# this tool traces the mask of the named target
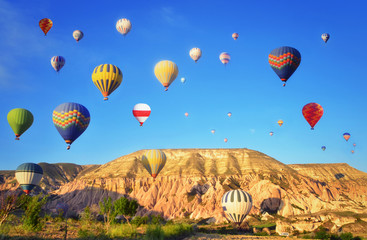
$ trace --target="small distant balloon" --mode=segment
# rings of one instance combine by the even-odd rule
[[[64,57],[60,56],[54,56],[53,58],[52,56],[51,63],[52,67],[54,68],[56,72],[59,72],[64,65],[65,65],[65,61]]]
[[[124,36],[130,32],[132,26],[130,20],[129,20],[125,18],[121,19],[119,19],[116,24],[116,28],[118,32],[122,34]]]
[[[198,48],[192,48],[189,53],[190,57],[196,62],[199,60],[202,54],[202,51]]]
[[[185,115],[187,118],[189,114],[186,112]]]
[[[350,133],[344,133],[343,136],[346,141],[348,141],[350,137]]]
[[[177,65],[173,62],[168,60],[164,60],[159,62],[155,65],[154,72],[156,77],[159,81],[165,88],[165,91],[167,91],[170,85],[176,78],[179,72]]]
[[[215,129],[212,129],[211,132],[213,135],[215,133]]]
[[[225,65],[226,65],[230,60],[231,59],[229,54],[225,52],[221,53],[219,57],[221,62]]]
[[[270,136],[274,136],[272,135],[275,133],[271,132],[269,134]]]
[[[356,147],[356,143],[353,143],[353,147]]]
[[[238,39],[239,35],[238,33],[233,33],[232,36],[233,39],[236,40]]]
[[[186,80],[183,76],[181,79],[182,84],[183,83],[187,82],[186,81]]]
[[[133,114],[135,118],[139,121],[141,127],[143,124],[150,115],[151,114],[151,110],[150,106],[144,103],[139,103],[135,105],[133,109]]]
[[[47,18],[45,18],[39,21],[39,25],[42,31],[44,32],[45,36],[46,36],[48,32],[51,28],[53,26],[53,22],[49,19]]]
[[[326,148],[327,147],[323,146],[321,148],[324,152]]]
[[[323,33],[321,36],[322,40],[326,43],[327,43],[328,39],[329,41],[330,35],[327,33]]]
[[[276,122],[280,125],[278,126],[282,126],[284,122],[282,121],[284,120],[278,120],[278,122]]]
[[[231,114],[233,113],[229,112],[227,113],[228,117],[231,117],[233,115]]]
[[[73,38],[78,42],[82,39],[84,35],[82,31],[78,30],[75,30],[73,33]]]
[[[351,150],[351,153],[354,154],[354,150]]]
[[[228,139],[226,138],[225,137],[224,142],[228,142]]]
[[[61,202],[57,204],[56,207],[56,211],[58,214],[59,215],[65,216],[69,208],[68,204]]]

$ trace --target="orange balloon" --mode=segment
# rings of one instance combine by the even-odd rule
[[[53,26],[53,22],[49,19],[47,18],[45,18],[39,21],[39,25],[42,31],[44,32],[45,36],[46,36],[48,32],[51,28]]]

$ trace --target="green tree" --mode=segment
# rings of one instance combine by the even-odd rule
[[[117,214],[114,208],[111,197],[108,197],[108,199],[104,198],[104,200],[99,202],[100,210],[100,214],[104,216],[104,221],[108,230],[112,222],[113,223],[115,220],[115,216],[116,218]]]
[[[5,197],[5,195],[2,195],[0,199],[0,226],[6,221],[10,213],[16,210],[21,209],[23,205],[24,205],[30,200],[27,195],[22,195],[18,197],[16,194],[12,194]]]
[[[25,211],[22,219],[23,221],[23,228],[27,231],[38,231],[42,229],[42,224],[41,220],[40,213],[43,207],[47,201],[48,195],[42,197],[40,193],[39,195],[31,197],[29,201],[24,205],[23,206],[24,211]]]
[[[135,200],[130,200],[126,198],[122,197],[120,198],[114,202],[114,207],[115,211],[118,215],[122,215],[127,221],[130,226],[131,226],[129,219],[131,217],[135,216],[136,213],[139,206],[138,202]]]

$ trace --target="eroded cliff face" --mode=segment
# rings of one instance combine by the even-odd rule
[[[253,196],[254,206],[251,212],[255,214],[266,212],[279,214],[286,217],[324,211],[352,211],[358,213],[366,212],[367,200],[367,174],[359,171],[346,164],[330,164],[294,165],[286,165],[262,153],[247,149],[166,149],[167,163],[163,170],[155,180],[150,177],[140,162],[143,151],[139,151],[119,158],[97,168],[52,192],[57,195],[49,207],[53,208],[59,200],[68,203],[74,211],[79,212],[89,205],[97,204],[104,198],[110,196],[114,199],[123,196],[137,199],[142,207],[139,211],[139,215],[152,214],[160,214],[168,218],[190,217],[194,219],[214,217],[217,223],[225,220],[221,207],[221,197],[227,190],[240,188],[248,192]],[[312,172],[318,174],[314,179]]]

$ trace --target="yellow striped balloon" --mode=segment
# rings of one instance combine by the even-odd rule
[[[164,152],[160,150],[149,150],[145,152],[145,153],[142,157],[142,162],[147,171],[150,173],[153,178],[156,178],[160,171],[162,170],[166,163],[166,156]]]
[[[154,71],[155,75],[157,78],[166,89],[164,90],[166,91],[169,89],[168,88],[173,81],[175,80],[177,76],[179,71],[177,66],[174,62],[166,60],[165,60],[158,62],[155,66]]]
[[[95,68],[92,74],[92,78],[93,82],[96,86],[101,92],[104,97],[104,100],[108,100],[108,96],[115,90],[119,87],[122,81],[123,77],[123,75],[121,71],[118,67],[111,64],[102,64]]]

